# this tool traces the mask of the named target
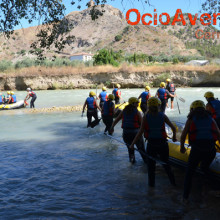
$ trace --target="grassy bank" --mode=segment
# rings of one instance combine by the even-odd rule
[[[208,74],[212,74],[216,71],[220,70],[220,66],[218,65],[195,66],[188,66],[181,64],[174,64],[176,65],[165,63],[167,64],[141,65],[137,66],[133,65],[129,65],[125,63],[118,67],[114,67],[110,65],[85,67],[86,66],[69,67],[71,66],[63,67],[31,67],[23,68],[16,70],[9,70],[5,73],[1,73],[2,76],[39,76],[39,75],[46,76],[60,76],[89,73],[93,74],[108,73],[127,73],[144,72],[148,72],[157,74],[160,73],[162,74],[172,72],[182,72],[186,71],[187,72],[191,71],[200,72],[204,72]]]

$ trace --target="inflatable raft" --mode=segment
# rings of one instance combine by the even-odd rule
[[[1,104],[0,106],[0,110],[9,110],[23,108],[27,106],[27,102],[23,100],[17,102],[16,103],[10,104]]]
[[[128,104],[128,102],[123,102],[125,103],[117,104],[115,106],[116,112],[114,116],[115,117],[117,117],[120,113]],[[140,107],[140,103],[139,102],[138,111],[142,111]]]
[[[170,155],[169,159],[171,163],[185,167],[187,166],[187,163],[189,155],[191,149],[188,145],[184,145],[189,147],[186,147],[186,151],[184,154],[180,152],[180,142],[173,142],[170,140],[168,140],[169,150],[169,155]],[[215,177],[220,180],[220,154],[218,151],[215,158],[210,166],[210,169]],[[198,171],[200,171],[199,168]]]

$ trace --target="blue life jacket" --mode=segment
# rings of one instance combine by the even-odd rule
[[[111,101],[105,101],[103,107],[103,115],[106,116],[113,116],[113,104],[115,104]]]
[[[212,111],[212,115],[214,119],[219,118],[220,118],[220,101],[216,99],[212,100],[209,102],[211,105],[213,109]]]
[[[3,101],[2,96],[0,96],[0,103],[4,102]]]
[[[144,137],[147,139],[166,139],[167,137],[166,131],[165,130],[164,113],[159,111],[157,115],[153,115],[148,113],[146,115],[146,123],[144,127]]]
[[[160,100],[167,100],[167,93],[165,88],[159,88],[157,91],[157,95]]]
[[[149,92],[146,92],[146,91],[142,93],[141,96],[141,103],[147,103],[147,101],[149,98]]]
[[[17,102],[16,97],[16,95],[12,95],[12,103],[16,103]]]
[[[113,93],[115,97],[116,97],[118,89],[119,88],[114,88]]]
[[[86,99],[87,105],[88,110],[96,109],[97,107],[96,106],[96,102],[94,97],[89,97]]]
[[[140,127],[140,123],[142,122],[139,122],[138,115],[138,111],[137,109],[133,109],[135,110],[130,114],[126,114],[124,110],[122,116],[122,128],[125,129],[136,129]]]
[[[107,97],[107,92],[106,91],[102,91],[99,96],[100,100],[101,98],[101,102],[102,102],[106,101]]]
[[[214,124],[213,120],[211,116],[200,118],[198,118],[194,116],[192,119],[192,122],[190,126],[189,133],[189,139],[190,141],[203,140],[217,140],[217,137],[215,128],[214,127],[213,128]]]

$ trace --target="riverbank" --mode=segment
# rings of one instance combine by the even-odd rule
[[[104,85],[111,87],[116,83],[120,84],[122,88],[141,88],[147,85],[154,87],[158,87],[161,81],[165,81],[167,78],[171,78],[177,87],[218,87],[220,84],[220,66],[213,65],[201,66],[197,67],[193,66],[178,65],[150,66],[141,66],[137,67],[133,66],[122,65],[121,67],[117,68],[110,66],[105,66],[81,68],[79,67],[75,68],[71,67],[53,68],[37,67],[33,67],[21,69],[16,72],[2,73],[0,76],[0,90],[24,90],[28,87],[30,87],[34,90],[44,90],[67,89],[83,89],[100,88]]]

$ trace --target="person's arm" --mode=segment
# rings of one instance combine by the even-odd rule
[[[150,99],[151,97],[151,95],[149,91],[148,95]]]
[[[12,98],[13,97],[9,96],[8,103],[9,104]]]
[[[186,150],[184,144],[185,144],[185,140],[187,135],[189,132],[191,122],[192,121],[188,119],[186,122],[185,126],[182,132],[180,140],[180,151],[181,153],[185,153]]]
[[[158,97],[158,89],[155,95],[155,97]]]
[[[95,99],[96,106],[101,112],[102,110],[98,104],[96,100]]]
[[[216,125],[216,121],[213,119],[212,119],[214,123],[214,129],[216,129],[216,132],[217,138],[220,144],[220,131],[217,124]]]
[[[85,104],[84,102],[82,113],[84,113],[86,105],[87,105],[87,102],[85,100]]]
[[[166,115],[163,116],[165,116],[164,120],[167,125],[169,125],[172,130],[173,134],[172,140],[174,141],[172,142],[176,142],[177,141],[176,136],[176,128],[175,127]]]
[[[113,133],[114,132],[114,128],[117,123],[122,119],[123,111],[121,112],[120,113],[116,119],[114,121],[110,129],[110,132]]]
[[[167,90],[166,89],[166,94],[167,92],[168,96],[172,97],[176,97],[175,93],[174,95],[172,94]]]
[[[142,135],[144,131],[144,126],[146,122],[146,118],[144,114],[144,117],[142,119],[141,126],[139,130],[134,139],[129,147],[130,149],[134,149],[134,144],[136,144],[136,143],[140,138]]]

